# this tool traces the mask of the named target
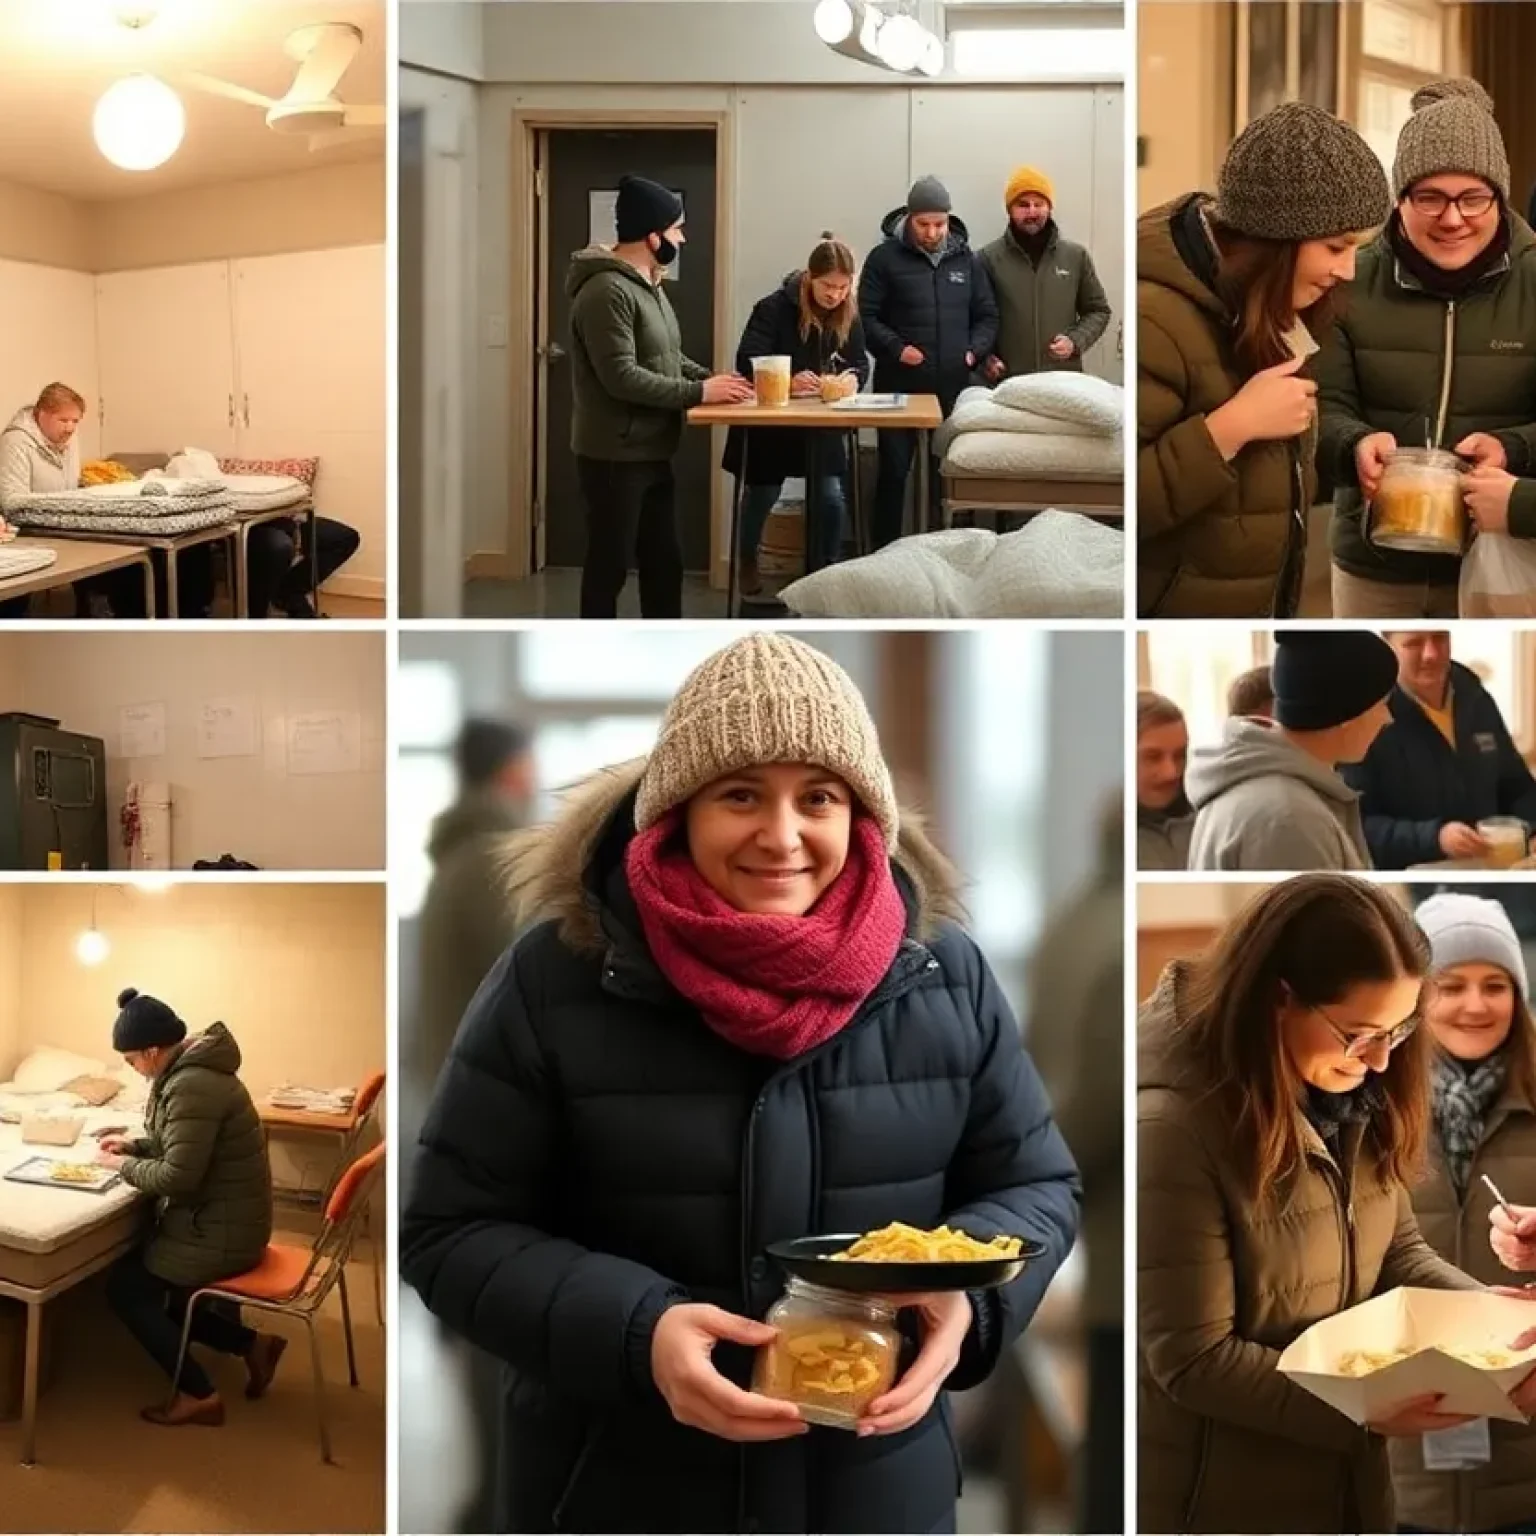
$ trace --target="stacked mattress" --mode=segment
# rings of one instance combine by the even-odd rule
[[[1064,372],[1022,376],[1004,381],[996,390],[968,388],[936,437],[935,449],[942,457],[943,474],[959,479],[1117,481],[1123,479],[1123,389],[1089,375]]]
[[[206,481],[146,479],[137,481],[90,486],[70,491],[34,493],[14,499],[6,508],[6,520],[23,529],[72,533],[169,537],[231,523],[238,513],[230,490],[217,480]]]

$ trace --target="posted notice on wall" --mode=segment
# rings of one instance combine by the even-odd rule
[[[617,241],[616,221],[617,189],[594,189],[589,191],[589,244],[611,246]],[[664,272],[664,277],[669,280],[676,280],[680,273],[680,255]],[[680,199],[682,193],[676,192]]]
[[[361,734],[361,716],[355,712],[329,711],[297,714],[290,718],[288,732],[288,772],[293,775],[344,774],[360,772],[362,765]]]
[[[152,758],[164,755],[166,748],[166,707],[163,701],[122,706],[119,712],[119,756],[124,759]]]
[[[206,700],[200,705],[197,723],[197,755],[201,758],[221,758],[255,755],[259,745],[258,714],[255,700],[247,695]]]

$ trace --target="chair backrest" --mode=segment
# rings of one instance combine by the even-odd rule
[[[386,1152],[386,1143],[381,1141],[368,1152],[351,1163],[336,1183],[326,1203],[325,1216],[327,1222],[338,1227],[344,1225],[357,1204],[360,1192],[371,1182],[376,1171],[381,1168]]]
[[[385,1086],[386,1080],[384,1072],[374,1072],[364,1079],[357,1092],[354,1102],[354,1119],[359,1124],[365,1121],[371,1113]]]

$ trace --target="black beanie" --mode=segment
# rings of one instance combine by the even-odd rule
[[[684,216],[683,200],[667,187],[638,176],[626,175],[619,182],[616,206],[616,235],[619,243],[629,243],[641,241],[651,234],[662,234],[678,223]]]
[[[1377,634],[1365,631],[1278,631],[1271,678],[1275,699],[1275,719],[1282,727],[1299,731],[1321,731],[1360,718],[1390,695],[1397,683],[1398,663],[1392,648]]]
[[[117,1001],[120,1011],[113,1027],[112,1049],[119,1054],[181,1043],[187,1035],[187,1026],[165,1003],[153,997],[139,994],[135,988],[127,988],[118,995]]]

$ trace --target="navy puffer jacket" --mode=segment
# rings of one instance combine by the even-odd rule
[[[852,1022],[833,1039],[789,1064],[754,1058],[718,1038],[664,980],[645,949],[623,873],[639,765],[580,791],[555,828],[521,836],[512,865],[525,907],[545,917],[498,961],[472,1004],[435,1093],[401,1227],[402,1274],[446,1324],[505,1363],[497,1529],[531,1532],[925,1532],[953,1525],[960,1463],[944,1399],[907,1433],[864,1440],[829,1428],[777,1443],[742,1446],[676,1423],[649,1372],[654,1324],[672,1302],[694,1300],[760,1319],[783,1290],[766,1245],[803,1234],[958,1221],[982,1237],[1003,1230],[1040,1241],[1045,1251],[1009,1288],[973,1297],[978,1315],[950,1387],[979,1384],[1028,1322],[1078,1230],[1079,1180],[1007,1006],[974,942],[944,917],[954,907],[942,860],[910,826],[895,864],[911,917],[911,934],[884,980]],[[721,1344],[715,1363],[741,1386],[750,1381],[750,1352]]]
[[[938,394],[947,416],[961,392],[979,378],[966,355],[982,360],[995,349],[999,325],[996,299],[986,265],[970,245],[964,221],[952,215],[948,241],[937,263],[911,242],[904,209],[896,209],[882,221],[883,242],[868,255],[860,279],[859,306],[869,347],[875,358],[874,388],[881,392]],[[924,363],[914,368],[901,364],[899,355],[909,345],[924,353]]]

